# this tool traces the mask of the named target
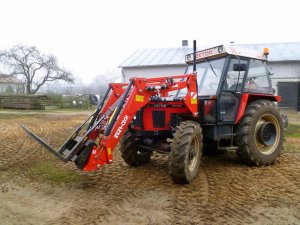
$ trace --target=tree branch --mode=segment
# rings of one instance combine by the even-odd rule
[[[41,86],[47,82],[51,82],[55,80],[63,80],[67,82],[73,82],[74,80],[72,74],[59,66],[55,57],[51,55],[43,55],[34,47],[28,47],[20,45],[14,47],[8,51],[0,51],[0,63],[2,63],[9,72],[7,73],[13,76],[20,76],[25,78],[26,82],[26,88],[28,94],[35,93],[39,90]]]

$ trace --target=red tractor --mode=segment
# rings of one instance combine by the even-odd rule
[[[111,83],[104,97],[93,114],[84,121],[62,146],[56,151],[26,127],[22,125],[27,133],[60,159],[65,162],[74,161],[78,168],[85,171],[96,170],[105,164],[113,163],[112,152],[120,141],[120,149],[122,157],[127,164],[134,167],[139,166],[150,161],[153,152],[165,153],[169,154],[169,167],[171,176],[176,183],[190,183],[197,174],[202,154],[202,150],[209,153],[217,151],[236,150],[237,154],[245,164],[260,166],[273,164],[281,152],[284,136],[284,128],[282,119],[276,107],[276,102],[280,102],[280,96],[275,96],[271,85],[270,74],[266,66],[268,51],[261,54],[240,50],[232,46],[219,46],[197,52],[194,40],[194,52],[186,56],[186,60],[188,67],[187,74],[183,75],[152,78],[131,78],[129,84]]]

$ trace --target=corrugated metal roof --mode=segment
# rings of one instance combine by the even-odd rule
[[[192,50],[191,48],[183,47],[179,48],[163,48],[153,49],[155,48],[147,49],[141,49],[137,50],[134,54],[127,58],[120,66],[121,67],[137,67],[146,66],[167,65],[178,65],[185,64],[185,55],[191,52]]]
[[[182,47],[180,48],[162,48],[140,49],[138,50],[125,60],[119,67],[139,67],[171,65],[185,65],[185,55],[192,52],[192,48],[186,47]],[[300,42],[295,42],[291,43],[274,43],[252,44],[245,44],[235,45],[235,46],[244,48],[260,52],[262,52],[264,47],[268,47],[270,53],[269,57],[269,61],[300,61]],[[201,50],[206,48],[199,48],[196,50]],[[208,47],[213,47],[212,45]]]
[[[269,43],[255,44],[251,44],[235,45],[237,46],[241,46],[241,47],[253,50],[260,52],[262,52],[265,47],[269,48],[269,52],[270,52],[268,59],[270,61],[300,61],[300,42],[292,42],[290,43]]]

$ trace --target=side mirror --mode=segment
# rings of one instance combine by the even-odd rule
[[[233,71],[246,71],[247,67],[247,64],[234,64],[233,67]]]

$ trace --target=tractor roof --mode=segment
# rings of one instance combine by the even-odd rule
[[[220,45],[215,47],[203,50],[196,52],[196,61],[201,61],[205,59],[211,58],[215,58],[220,57],[226,55],[234,55],[244,57],[252,58],[262,60],[267,60],[264,56],[263,52],[258,52],[252,51],[248,49],[244,49],[239,47],[233,46]],[[193,53],[186,55],[185,60],[186,58],[186,63],[192,63],[193,61]]]

